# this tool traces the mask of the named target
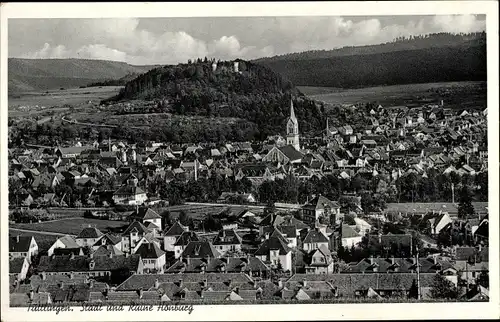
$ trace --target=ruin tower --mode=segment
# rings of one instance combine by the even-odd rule
[[[286,130],[287,136],[287,144],[290,145],[294,146],[294,148],[298,151],[300,151],[299,136],[299,132],[298,121],[295,115],[293,106],[293,102],[294,101],[290,100],[290,115],[287,122],[287,126]]]

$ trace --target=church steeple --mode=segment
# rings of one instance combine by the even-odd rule
[[[293,102],[291,98],[290,101],[290,115],[287,122],[287,126],[286,130],[287,136],[287,144],[289,145],[293,145],[295,149],[299,151],[300,150],[299,139],[299,134],[298,121],[295,115],[294,111]]]
[[[294,111],[292,98],[291,100],[290,98],[290,119],[295,120],[293,121],[297,121]]]

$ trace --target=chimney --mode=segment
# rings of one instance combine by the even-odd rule
[[[370,264],[373,265],[374,263],[374,258],[372,254],[370,257]]]
[[[32,301],[34,297],[34,291],[32,290],[30,290],[29,295],[29,300]]]
[[[109,255],[108,255],[110,259],[113,258],[113,253],[110,251]]]
[[[90,258],[93,259],[94,255],[92,251],[89,255]]]
[[[46,276],[46,272],[42,272],[41,275],[42,280],[46,280],[47,274]]]
[[[307,280],[305,279],[303,279],[302,284],[303,287],[306,287],[307,285]]]
[[[257,283],[254,279],[252,282],[252,284],[254,289],[257,289]]]
[[[138,291],[139,295],[139,298],[142,299],[143,295],[143,290],[141,287]]]
[[[156,289],[158,289],[160,284],[159,281],[158,277],[156,280],[155,278],[154,287]]]
[[[283,288],[283,283],[281,279],[278,280],[278,285],[280,289]]]
[[[74,260],[75,256],[76,255],[72,252],[70,256],[70,259],[73,260]]]
[[[182,289],[183,285],[183,279],[179,279],[179,288]]]
[[[89,281],[89,286],[90,288],[94,288],[94,281],[95,280],[91,279]]]
[[[391,258],[391,264],[394,265],[395,263],[395,259],[393,255]]]
[[[438,260],[437,256],[433,256],[433,261],[434,265],[437,265],[438,264]]]
[[[127,259],[130,255],[129,252],[125,252],[125,256]]]

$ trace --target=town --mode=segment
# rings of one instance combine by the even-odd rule
[[[244,142],[176,144],[152,142],[146,145],[108,138],[97,141],[74,140],[55,147],[28,145],[9,148],[9,252],[10,302],[12,306],[59,303],[98,305],[184,303],[188,304],[301,302],[328,303],[355,301],[429,301],[433,300],[476,301],[488,300],[488,180],[487,109],[448,109],[443,101],[416,107],[358,104],[343,107],[368,122],[338,125],[328,117],[324,121],[324,131],[314,136],[301,134],[293,98],[289,98],[284,135],[277,133],[260,142]]]

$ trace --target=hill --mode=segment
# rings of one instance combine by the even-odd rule
[[[85,86],[90,83],[110,79],[118,79],[130,74],[135,74],[144,73],[155,66],[136,66],[121,62],[99,60],[81,59],[32,59],[8,58],[8,86],[9,94],[32,91],[36,91]]]
[[[307,98],[296,89],[293,84],[268,68],[251,62],[241,60],[231,61],[218,61],[214,70],[212,61],[198,59],[192,63],[156,68],[128,82],[119,95],[102,103],[109,103],[119,101],[140,100],[155,101],[157,105],[157,112],[168,112],[179,115],[185,115],[215,117],[231,117],[243,119],[257,126],[258,132],[251,139],[258,138],[262,139],[269,135],[284,132],[286,118],[289,114],[290,102],[290,97],[293,97],[295,112],[299,120],[302,133],[320,129],[324,127],[324,106]],[[235,63],[239,65],[235,71]]]
[[[454,81],[475,81],[486,80],[486,33],[477,33],[456,35],[445,33],[406,38],[399,38],[392,42],[378,45],[351,47],[347,47],[326,51],[311,51],[259,59],[255,61],[272,69],[287,78],[298,86],[323,86],[328,87],[351,88],[385,85]]]

